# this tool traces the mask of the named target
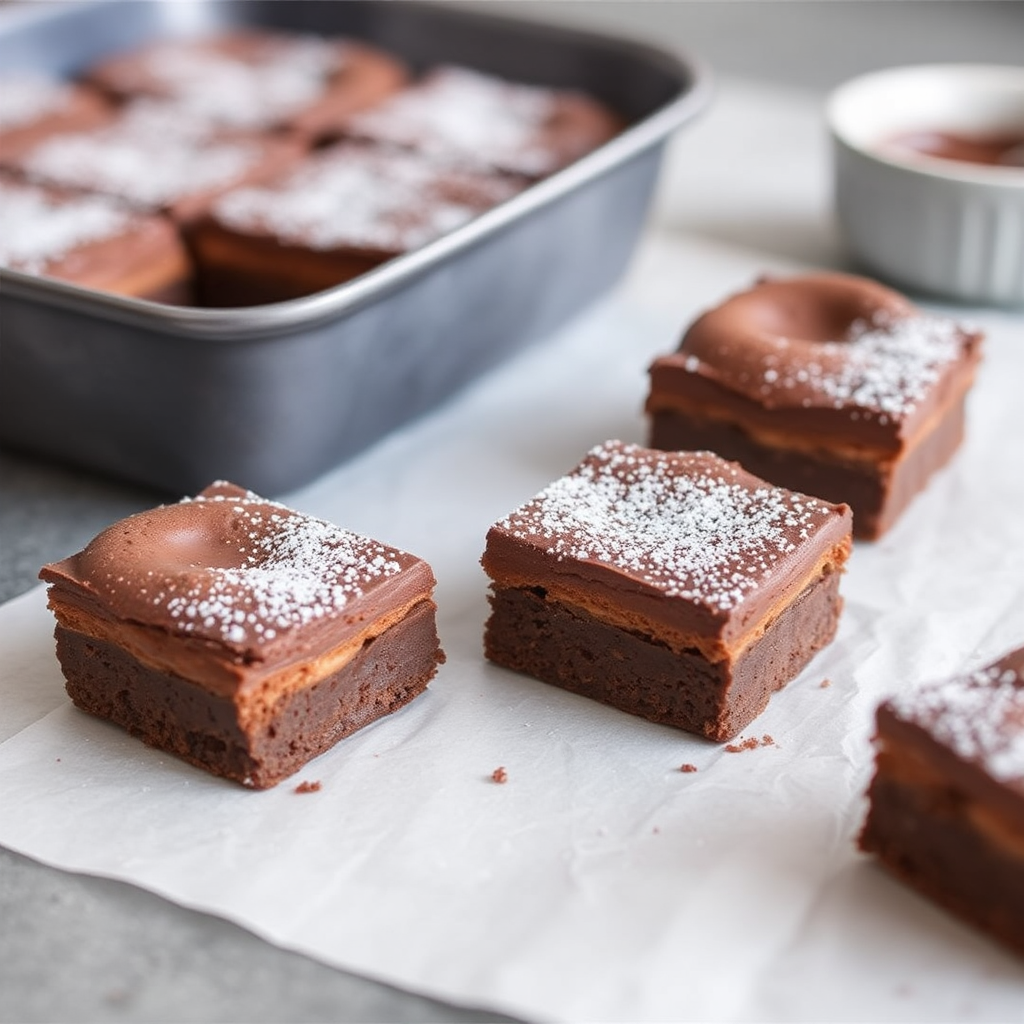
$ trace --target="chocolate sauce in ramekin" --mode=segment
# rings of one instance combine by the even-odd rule
[[[1014,167],[1024,169],[1024,132],[1016,131],[982,134],[974,134],[937,131],[905,132],[886,140],[885,150],[903,155],[920,155],[954,161],[993,166]]]

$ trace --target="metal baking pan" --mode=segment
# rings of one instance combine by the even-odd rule
[[[523,82],[582,89],[611,105],[629,121],[626,131],[581,160],[441,239],[345,284],[306,298],[247,309],[179,308],[112,296],[12,271],[0,271],[0,443],[179,493],[190,493],[221,477],[271,496],[302,485],[437,403],[513,352],[549,333],[610,287],[624,270],[643,224],[666,140],[703,108],[709,93],[707,72],[694,60],[621,40],[419,2],[144,2],[110,0],[61,6],[17,21],[0,34],[0,67],[74,75],[103,55],[165,35],[197,34],[227,25],[256,25],[363,37],[400,55],[416,69],[451,61]]]

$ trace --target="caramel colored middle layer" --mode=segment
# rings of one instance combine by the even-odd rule
[[[237,681],[232,685],[210,674],[212,644],[169,634],[161,629],[128,622],[121,622],[91,614],[81,607],[61,601],[58,594],[51,593],[50,606],[60,624],[68,629],[118,646],[148,668],[177,675],[220,695],[236,695],[240,706],[241,725],[245,726],[245,716],[258,713],[259,707],[269,705],[284,694],[295,692],[339,671],[368,642],[402,619],[415,607],[430,600],[418,595],[402,605],[390,609],[336,646],[280,668],[257,663],[250,666],[235,666]]]
[[[676,653],[699,651],[706,660],[713,663],[735,659],[763,635],[786,607],[819,578],[842,570],[851,548],[850,537],[844,537],[837,543],[827,548],[801,572],[790,577],[784,587],[779,587],[755,619],[746,623],[742,632],[710,635],[693,627],[666,622],[664,616],[651,615],[651,609],[624,599],[624,595],[610,588],[597,586],[591,581],[565,574],[548,574],[540,581],[536,574],[506,565],[492,573],[495,584],[503,588],[526,589],[541,587],[549,600],[581,609],[606,624],[658,639]]]

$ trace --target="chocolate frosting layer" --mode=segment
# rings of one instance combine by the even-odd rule
[[[145,644],[157,652],[159,661],[173,667],[176,657],[189,666],[188,678],[203,677],[202,660],[210,661],[205,676],[241,680],[251,668],[259,674],[294,662],[307,661],[363,635],[369,626],[429,597],[435,581],[429,565],[414,556],[300,513],[229,484],[218,483],[195,498],[134,515],[102,532],[82,552],[43,568],[39,576],[51,584],[51,604],[60,615],[61,605],[115,625],[144,628]]]
[[[611,440],[593,449],[579,466],[491,528],[482,562],[491,578],[505,585],[559,585],[674,629],[736,646],[823,571],[840,571],[849,549],[850,509],[773,486],[709,452],[662,452]]]
[[[979,355],[981,336],[945,318],[926,315],[898,293],[865,278],[842,274],[815,274],[787,279],[765,279],[700,316],[685,334],[678,352],[654,362],[649,410],[664,407],[671,395],[709,405],[736,406],[735,415],[753,417],[751,425],[795,430],[810,423],[825,436],[856,445],[896,449],[943,404],[962,393],[961,378],[969,378]]]
[[[1024,797],[1024,646],[1009,652],[985,668],[894,697],[887,704],[885,710],[899,720],[915,725],[926,731],[935,742],[950,749],[958,758],[981,767],[990,777],[1004,783]]]

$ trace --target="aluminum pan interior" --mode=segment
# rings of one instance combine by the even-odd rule
[[[221,476],[271,495],[300,485],[437,402],[521,346],[548,333],[613,284],[624,268],[642,226],[665,139],[702,109],[709,95],[708,74],[697,62],[633,43],[427,4],[245,0],[162,3],[109,0],[63,7],[24,20],[0,36],[0,66],[73,74],[100,56],[166,34],[195,34],[223,25],[251,24],[361,36],[398,53],[418,69],[443,61],[466,64],[517,80],[584,89],[621,111],[630,125],[621,135],[563,171],[441,239],[334,289],[290,302],[233,310],[170,307],[103,294],[11,271],[0,271],[4,366],[0,379],[0,442],[177,492],[194,490]]]

